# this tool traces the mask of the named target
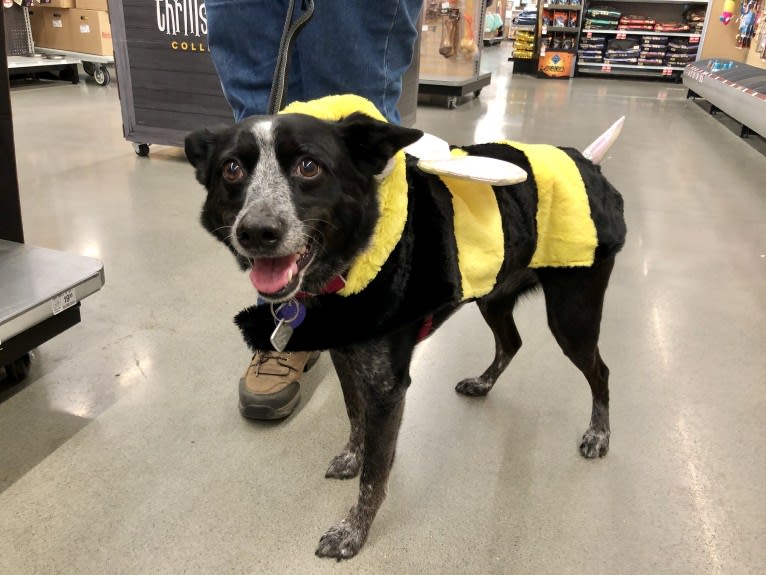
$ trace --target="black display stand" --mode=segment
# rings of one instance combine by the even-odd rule
[[[208,49],[206,20],[200,17],[199,9],[204,12],[204,2],[181,3],[183,11],[166,11],[158,9],[158,4],[144,0],[109,0],[109,7],[122,114],[124,137],[133,143],[137,154],[143,156],[149,154],[149,144],[181,146],[188,133],[200,127],[232,122],[232,111],[225,98]],[[198,13],[188,13],[189,5],[197,7]]]
[[[0,148],[3,152],[0,156],[0,239],[18,242],[24,241],[21,214],[16,166],[12,116],[10,101],[10,91],[7,64],[7,58],[4,13],[5,9],[0,6]]]

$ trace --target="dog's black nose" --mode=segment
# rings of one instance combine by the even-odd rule
[[[238,226],[236,234],[237,240],[241,246],[247,249],[272,248],[276,246],[282,239],[283,234],[282,229],[278,222],[274,221],[272,222],[261,222],[257,224],[243,225]]]

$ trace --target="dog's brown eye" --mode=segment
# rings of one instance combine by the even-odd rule
[[[298,164],[296,170],[298,174],[302,177],[307,178],[312,178],[318,175],[320,170],[319,166],[316,162],[309,158],[303,158]]]
[[[227,162],[224,166],[223,171],[223,177],[229,182],[234,183],[238,182],[244,178],[244,171],[241,167],[237,162],[232,160]]]

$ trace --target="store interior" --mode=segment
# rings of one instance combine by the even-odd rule
[[[30,363],[0,362],[0,574],[225,573],[737,573],[764,573],[763,528],[766,482],[763,297],[766,292],[766,145],[761,132],[744,133],[737,112],[690,95],[682,70],[643,70],[587,65],[553,79],[538,71],[545,6],[535,7],[535,23],[518,24],[523,5],[462,1],[460,19],[445,4],[426,1],[416,79],[422,97],[409,94],[413,126],[457,145],[508,140],[585,148],[619,117],[626,116],[623,132],[603,164],[603,172],[624,197],[629,238],[616,263],[604,310],[600,349],[611,371],[612,440],[608,456],[591,462],[579,456],[577,445],[591,412],[588,384],[561,352],[547,326],[542,293],[519,302],[514,315],[524,344],[512,364],[486,399],[456,395],[455,383],[483,371],[495,352],[492,336],[474,305],[467,305],[417,349],[388,495],[359,556],[340,564],[313,556],[320,535],[352,505],[359,483],[324,479],[325,468],[347,439],[348,421],[338,380],[327,353],[302,381],[302,403],[288,419],[277,422],[246,421],[237,410],[237,383],[250,355],[231,318],[255,300],[254,289],[226,250],[203,230],[198,221],[204,193],[177,142],[188,121],[199,127],[220,116],[219,96],[201,89],[206,113],[198,102],[165,126],[155,112],[143,117],[141,78],[120,60],[126,22],[109,5],[114,46],[51,48],[70,53],[20,71],[9,64],[14,153],[3,147],[2,208],[9,211],[8,158],[14,158],[24,245],[98,262],[105,280],[76,306],[81,321],[29,349]],[[707,2],[693,62],[725,61],[762,70],[763,24],[743,46],[736,19],[726,26],[719,19],[724,1]],[[632,2],[630,15],[659,20],[650,9],[686,11],[686,3]],[[519,63],[517,33],[531,32],[534,66]],[[1,213],[3,242],[17,218]],[[576,32],[550,32],[592,40],[580,26]],[[722,72],[705,67],[708,85]],[[16,279],[0,274],[0,288]]]

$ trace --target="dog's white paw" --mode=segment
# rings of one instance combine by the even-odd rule
[[[481,378],[469,378],[458,383],[455,388],[458,393],[469,396],[486,396],[493,387],[493,383]]]
[[[346,518],[339,523],[330,528],[321,538],[315,554],[320,557],[330,557],[335,558],[339,561],[343,559],[348,559],[356,555],[363,545],[366,539],[367,531],[355,525]]]
[[[610,433],[609,431],[598,431],[590,429],[583,435],[580,448],[581,455],[586,458],[591,459],[604,456],[608,453]]]
[[[357,476],[360,472],[362,461],[362,456],[360,452],[345,448],[342,452],[334,457],[330,463],[325,475],[326,478],[345,479],[349,479]]]

